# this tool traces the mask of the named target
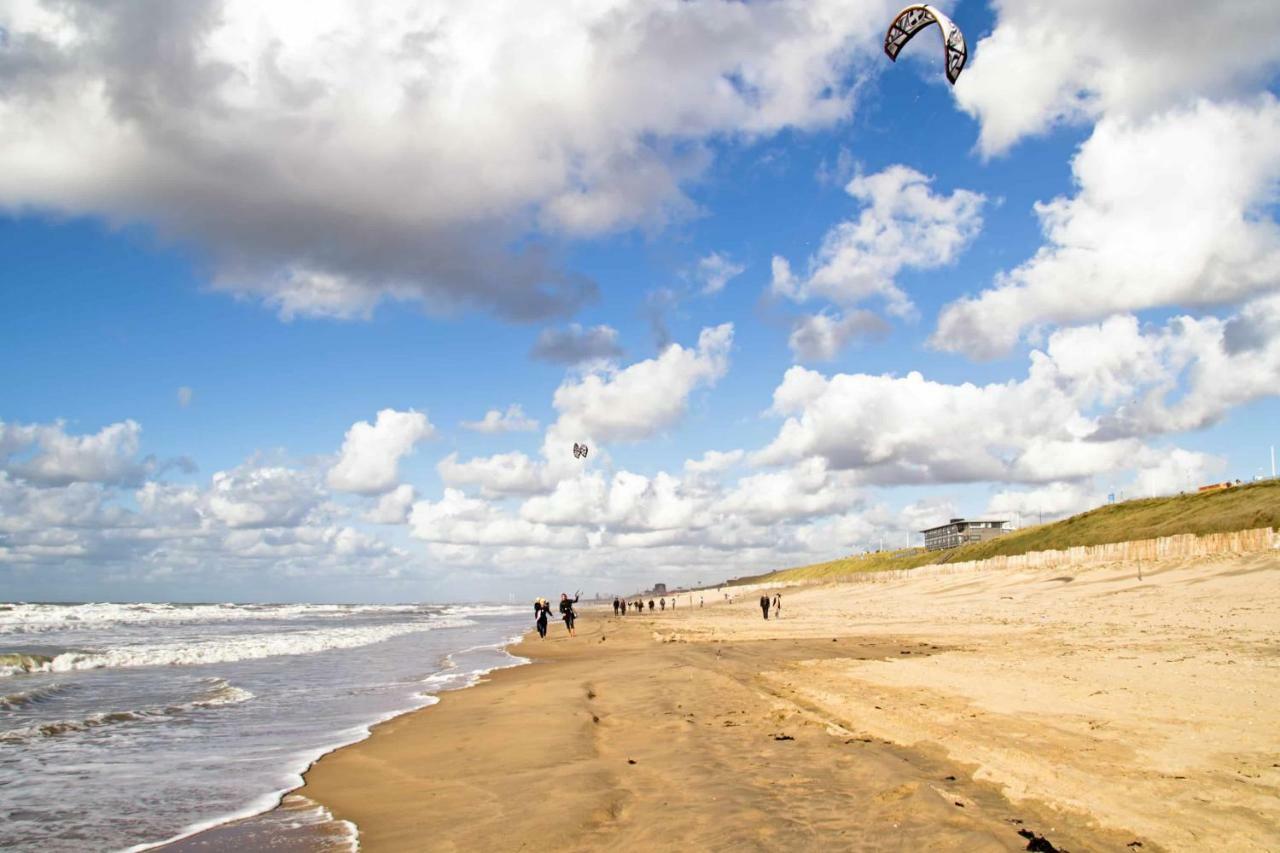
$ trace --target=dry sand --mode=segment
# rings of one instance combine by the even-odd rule
[[[1258,555],[1177,563],[1122,565],[1064,573],[924,570],[868,582],[784,591],[783,619],[763,622],[752,591],[701,609],[622,618],[586,611],[577,638],[530,639],[516,650],[537,663],[497,673],[485,685],[445,695],[441,704],[379,726],[369,740],[324,757],[308,775],[303,793],[357,824],[366,850],[672,850],[1025,850],[1024,828],[1070,850],[1276,850],[1280,839],[1280,555]]]

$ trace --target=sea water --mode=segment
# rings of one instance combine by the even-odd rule
[[[332,749],[364,738],[372,724],[433,702],[440,691],[468,685],[488,671],[521,662],[503,649],[527,627],[525,608],[499,605],[336,605],[0,604],[0,849],[63,851],[140,849],[273,808],[315,758]],[[292,828],[322,819],[294,798],[281,813]],[[255,831],[274,833],[272,822],[259,822]]]

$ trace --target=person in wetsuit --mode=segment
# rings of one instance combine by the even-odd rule
[[[760,604],[763,614],[763,618],[767,621],[769,618],[769,613],[771,602],[769,597],[767,594],[760,597]]]
[[[579,599],[580,593],[576,591],[574,599],[570,600],[566,593],[562,593],[561,599],[559,603],[559,610],[565,623],[570,636],[576,636],[576,631],[574,625],[576,619],[576,615],[573,606]]]
[[[548,626],[549,604],[545,599],[539,598],[534,601],[535,623],[540,638],[545,639]]]
[[[612,603],[614,613],[615,617],[619,615],[620,607],[620,602],[616,596]]]
[[[651,613],[655,610],[655,603],[653,599],[648,600],[648,608]]]

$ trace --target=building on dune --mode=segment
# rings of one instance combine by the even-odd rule
[[[1008,532],[1012,529],[1008,520],[994,520],[990,519],[970,520],[959,518],[952,518],[948,523],[921,531],[925,538],[925,545],[928,550],[943,550],[958,547],[965,544],[983,541],[994,538]]]

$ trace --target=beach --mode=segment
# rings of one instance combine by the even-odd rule
[[[706,592],[707,607],[619,618],[599,608],[585,608],[576,639],[554,623],[548,640],[526,639],[519,652],[535,664],[494,674],[480,687],[444,694],[439,704],[379,726],[368,740],[325,756],[307,775],[303,793],[357,826],[366,850],[585,849],[741,849],[1026,850],[1030,832],[1063,850],[1265,850],[1280,847],[1280,622],[1280,559],[1266,554],[1147,564],[1119,564],[1075,572],[954,572],[942,567],[800,590],[783,589],[783,618],[762,620],[755,589]]]

